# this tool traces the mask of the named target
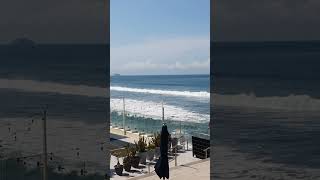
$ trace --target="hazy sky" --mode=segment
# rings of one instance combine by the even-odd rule
[[[107,28],[108,24],[106,20],[108,14],[105,0],[52,0],[48,1],[44,0],[0,0],[0,43],[5,43],[21,37],[28,38],[40,43],[97,43],[106,42],[107,38]]]
[[[209,62],[210,35],[210,0],[160,0],[111,0],[111,20],[110,24],[111,32],[111,74],[115,73],[128,74],[209,74],[210,60]]]
[[[213,36],[214,40],[223,41],[269,41],[314,40],[320,40],[320,0],[214,0],[213,9],[213,19],[214,25]]]

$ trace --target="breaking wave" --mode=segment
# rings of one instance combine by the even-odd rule
[[[140,93],[157,94],[161,95],[180,96],[191,97],[204,98],[208,98],[210,97],[210,93],[205,91],[200,91],[196,92],[192,91],[184,91],[166,90],[151,89],[137,88],[133,88],[117,86],[112,86],[111,85],[110,90],[116,91],[131,92]]]
[[[125,106],[126,112],[140,116],[144,116],[157,119],[161,119],[162,115],[162,104],[159,102],[145,101],[130,99],[125,99]],[[175,120],[177,121],[198,122],[208,122],[210,117],[209,114],[202,114],[195,112],[189,111],[180,107],[178,107],[171,105],[164,104],[164,111],[165,119]],[[123,108],[123,99],[113,98],[111,99],[110,100],[110,106],[112,111],[122,112]]]

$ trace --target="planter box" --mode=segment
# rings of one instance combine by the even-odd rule
[[[156,147],[154,154],[156,159],[158,159],[160,156],[160,147]]]
[[[131,170],[131,162],[130,158],[126,157],[125,159],[124,157],[123,163],[123,167],[125,171],[130,172]]]
[[[150,149],[147,153],[147,160],[152,161],[154,160],[154,155],[155,151],[153,148],[151,151]]]
[[[123,165],[116,165],[114,166],[116,174],[120,176],[122,176],[123,170]]]
[[[140,158],[140,162],[139,160],[140,164],[144,164],[145,165],[146,164],[147,152],[139,152],[138,155]]]
[[[178,143],[178,138],[175,137],[171,139],[171,142],[172,152],[176,152],[177,147]]]
[[[140,157],[139,156],[135,156],[130,158],[131,166],[135,168],[139,168]]]

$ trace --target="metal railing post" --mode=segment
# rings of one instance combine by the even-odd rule
[[[177,166],[177,145],[175,148],[175,166]]]
[[[188,138],[187,140],[187,152],[188,150]]]
[[[47,172],[47,132],[46,127],[47,129],[46,125],[47,117],[47,106],[44,110],[43,117],[43,157],[44,155],[43,160],[43,180],[47,180],[48,177]]]
[[[123,96],[123,127],[124,135],[126,135],[126,130],[125,126],[126,122],[125,123],[126,119],[125,108],[125,99]]]

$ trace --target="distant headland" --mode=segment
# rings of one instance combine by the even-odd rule
[[[28,47],[32,47],[36,46],[36,44],[33,40],[26,38],[18,38],[16,39],[10,42],[12,43],[9,44],[16,46]]]

